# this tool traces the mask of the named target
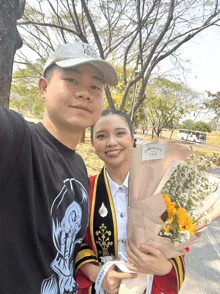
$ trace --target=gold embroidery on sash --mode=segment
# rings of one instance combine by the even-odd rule
[[[109,199],[111,209],[112,213],[113,225],[114,241],[115,257],[118,258],[118,242],[117,235],[118,237],[117,230],[117,224],[115,211],[112,197],[108,181],[106,172],[106,168],[104,168],[104,178],[107,191]]]
[[[109,236],[111,236],[112,232],[105,229],[107,228],[103,223],[99,228],[99,230],[95,232],[95,233],[98,238],[97,242],[96,240],[96,244],[98,244],[102,249],[102,253],[99,249],[99,254],[103,256],[109,256],[109,252],[108,251],[109,247],[113,245],[113,244],[114,243],[109,241]]]

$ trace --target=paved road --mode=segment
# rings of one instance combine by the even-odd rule
[[[190,252],[185,256],[186,266],[186,278],[179,294],[220,294],[220,230],[220,220],[216,220],[216,221],[209,225],[209,226],[202,234],[202,235],[194,245],[190,247]]]
[[[220,178],[220,167],[215,167],[212,172],[212,174],[216,177]]]
[[[201,237],[197,240],[196,244],[190,247],[190,252],[185,256],[186,266],[186,278],[182,288],[179,294],[220,294],[220,218],[214,222],[203,232]],[[216,167],[212,172],[213,175],[220,178],[220,168]]]
[[[185,256],[186,266],[186,278],[179,294],[220,294],[220,218],[214,222],[204,231],[203,231],[202,235],[193,246],[190,247],[190,252]],[[212,174],[220,179],[220,168],[216,166],[212,173]],[[141,145],[147,142],[142,137],[137,137],[137,144]]]

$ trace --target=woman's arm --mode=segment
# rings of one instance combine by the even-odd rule
[[[172,264],[164,255],[161,251],[149,245],[143,244],[140,247],[140,249],[138,249],[135,243],[132,239],[129,239],[127,243],[128,260],[134,265],[132,266],[128,264],[127,263],[127,267],[131,270],[138,272],[149,274],[160,275],[165,275],[169,273],[172,269]]]
[[[95,265],[91,263],[88,263],[86,264],[81,267],[81,271],[94,283],[95,283],[96,279],[101,268],[100,266]]]
[[[149,274],[154,274],[154,285],[160,292],[177,294],[179,292],[185,277],[185,269],[184,256],[180,256],[167,260],[160,250],[155,249],[152,246],[142,245],[140,251],[136,246],[135,241],[129,240],[127,245],[128,255],[128,260],[136,266],[133,267],[127,263],[127,267],[132,270],[143,272]],[[186,248],[186,252],[188,252],[188,248]]]

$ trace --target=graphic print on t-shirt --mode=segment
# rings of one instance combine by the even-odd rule
[[[74,262],[72,257],[73,255],[76,243],[81,243],[85,234],[80,234],[83,208],[88,206],[88,195],[83,185],[78,180],[71,178],[73,179],[66,179],[60,193],[55,199],[51,207],[53,243],[57,251],[56,257],[51,264],[52,270],[58,275],[52,275],[49,279],[45,279],[42,283],[41,288],[41,294],[77,294],[78,286],[73,276],[74,272]],[[85,229],[81,231],[85,232]]]

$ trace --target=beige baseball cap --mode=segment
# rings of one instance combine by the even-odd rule
[[[79,66],[85,64],[90,64],[98,68],[102,73],[105,81],[108,85],[112,86],[116,86],[118,83],[118,75],[114,67],[110,63],[106,61],[101,59],[100,57],[91,45],[86,43],[68,43],[66,44],[62,44],[57,47],[49,56],[45,64],[43,71],[43,75],[48,67],[55,64],[62,68],[67,68]]]

